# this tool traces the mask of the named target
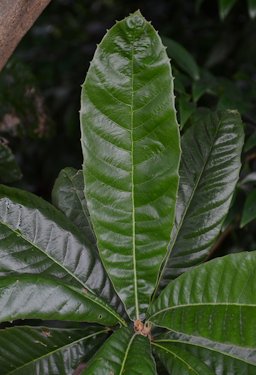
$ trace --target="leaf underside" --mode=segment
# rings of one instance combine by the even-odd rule
[[[198,346],[200,356],[201,346],[216,353],[216,360],[220,365],[226,361],[223,356],[227,358],[229,365],[244,369],[248,365],[249,370],[253,365],[256,371],[256,252],[231,255],[211,261],[192,270],[171,281],[151,307],[149,313],[149,319],[154,325],[162,327],[172,331],[171,337],[173,341]],[[240,360],[237,364],[232,362],[234,358]],[[204,352],[202,356],[204,362],[207,356]],[[181,348],[187,351],[187,347]],[[220,353],[221,357],[217,358]]]
[[[90,361],[87,368],[81,375],[94,375],[113,374],[123,375],[127,374],[140,375],[144,374],[151,375],[156,375],[155,363],[151,353],[150,343],[148,338],[137,334],[126,328],[121,328],[114,333],[104,344]]]
[[[163,265],[159,281],[162,287],[168,284],[169,280],[173,279],[192,267],[201,263],[208,257],[215,240],[221,229],[223,221],[228,211],[239,174],[241,163],[240,158],[243,142],[243,129],[240,115],[235,111],[226,111],[214,113],[207,110],[197,111],[191,120],[192,124],[182,137],[182,155],[180,169],[180,184],[177,202],[175,222],[168,251],[170,255]]]
[[[91,243],[87,242],[76,227],[63,214],[48,203],[35,195],[18,189],[10,188],[0,185],[0,276],[23,274],[41,275],[52,278],[57,278],[67,284],[83,289],[88,289],[110,303],[119,313],[124,314],[123,305],[115,293],[103,267],[97,253]]]
[[[169,60],[159,37],[153,28],[137,11],[114,26],[106,35],[97,49],[86,78],[82,92],[81,124],[84,161],[85,193],[101,257],[117,291],[123,301],[132,319],[138,318],[142,319],[155,285],[160,265],[166,253],[173,221],[178,182],[179,146],[179,136],[174,105],[173,82]]]
[[[107,336],[107,332],[98,327],[91,327],[80,329],[60,329],[44,327],[30,327],[24,326],[22,327],[16,327],[0,330],[0,363],[1,375],[47,375],[73,375],[74,371],[82,360],[86,359],[102,342]]]

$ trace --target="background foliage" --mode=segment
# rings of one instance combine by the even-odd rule
[[[217,245],[212,250],[212,257],[232,252],[255,249],[255,245],[256,189],[256,148],[256,52],[255,48],[256,28],[254,1],[226,1],[150,0],[124,2],[120,0],[55,0],[46,10],[23,40],[0,76],[0,159],[1,181],[27,189],[49,199],[53,183],[61,168],[66,166],[80,168],[82,161],[80,142],[79,115],[80,88],[96,47],[105,33],[106,28],[111,27],[116,19],[120,19],[139,8],[147,19],[151,20],[163,39],[172,60],[177,100],[176,105],[181,126],[185,129],[189,126],[190,117],[198,107],[206,106],[215,109],[239,109],[244,121],[246,136],[240,182],[228,217]],[[13,176],[6,175],[12,168]]]

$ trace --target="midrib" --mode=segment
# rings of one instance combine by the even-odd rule
[[[139,311],[137,283],[137,275],[136,252],[136,242],[135,238],[136,234],[135,209],[134,192],[134,141],[133,137],[134,117],[134,48],[132,40],[131,57],[131,130],[130,134],[131,140],[131,189],[132,209],[132,253],[133,263],[134,285],[134,291],[135,307],[136,319],[139,320]]]

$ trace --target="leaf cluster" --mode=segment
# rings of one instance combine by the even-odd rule
[[[72,374],[76,368],[81,374],[154,374],[166,371],[171,374],[253,374],[255,370],[255,252],[235,254],[204,263],[210,257],[214,243],[221,229],[230,206],[241,166],[240,156],[243,144],[243,124],[236,110],[221,110],[197,109],[190,114],[180,130],[176,118],[172,72],[168,56],[159,36],[152,25],[137,11],[111,28],[98,46],[82,89],[81,106],[81,140],[84,159],[82,171],[69,168],[62,170],[55,183],[52,194],[53,205],[30,193],[1,185],[0,190],[0,322],[15,321],[14,326],[0,330],[0,365],[2,374]],[[186,65],[183,61],[188,52],[170,40],[169,47],[180,67],[198,81],[201,77],[195,62]],[[40,319],[40,326],[17,325],[21,319]],[[64,327],[52,328],[50,321],[64,322]]]

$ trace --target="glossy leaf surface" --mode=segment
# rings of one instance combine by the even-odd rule
[[[167,370],[169,375],[216,375],[216,373],[207,366],[197,357],[188,352],[177,344],[166,342],[160,342],[162,341],[153,343],[154,350],[162,363]]]
[[[83,86],[81,115],[82,131],[82,144],[84,159],[85,193],[101,257],[115,287],[125,304],[132,319],[142,317],[154,288],[160,265],[166,252],[173,220],[178,182],[179,148],[179,136],[174,107],[173,82],[169,60],[159,37],[154,29],[137,11],[114,26],[106,35],[98,47]]]
[[[156,370],[154,360],[151,353],[150,343],[148,338],[137,334],[126,328],[122,328],[118,330],[108,339],[91,360],[82,375],[93,375],[114,374],[123,375],[128,374],[139,375],[143,374],[152,375],[156,375]]]
[[[81,288],[85,288],[95,292],[106,300],[116,308],[119,312],[123,313],[123,306],[115,293],[97,254],[89,242],[87,242],[75,225],[72,224],[63,214],[48,203],[40,198],[30,193],[17,189],[0,186],[0,276],[25,273],[30,274],[40,274],[58,278],[68,284]]]
[[[163,363],[169,363],[169,369],[171,374],[175,373],[176,369],[180,366],[184,367],[182,374],[190,374],[190,367],[197,374],[228,375],[251,375],[255,374],[256,368],[256,350],[251,348],[246,349],[228,344],[223,344],[199,337],[172,332],[170,332],[155,341],[154,344],[158,345],[167,351],[170,355],[164,355],[163,350],[161,350],[162,360]],[[174,359],[175,353],[177,357]]]
[[[59,209],[83,232],[87,239],[93,243],[97,243],[93,232],[90,218],[84,193],[84,182],[83,173],[81,170],[77,170],[73,168],[65,168],[60,172],[58,177],[55,182],[52,193],[52,201],[55,206]]]
[[[4,143],[0,141],[0,181],[3,183],[10,183],[14,182],[18,180],[22,177],[22,174],[20,169],[10,148]]]
[[[74,371],[82,360],[93,352],[107,336],[107,332],[98,327],[92,327],[81,329],[60,329],[44,327],[30,327],[25,326],[21,327],[8,328],[0,331],[0,366],[2,375],[41,375],[45,374],[56,375],[73,375]]]
[[[62,283],[55,279],[44,278],[36,275],[18,275],[14,276],[0,277],[0,322],[10,321],[20,319],[64,320],[75,321],[83,321],[91,323],[98,323],[108,325],[114,325],[118,323],[125,324],[119,316],[110,306],[105,303],[93,294],[86,290],[79,289]]]
[[[190,268],[205,261],[220,230],[224,219],[228,211],[232,197],[239,175],[241,162],[240,158],[243,142],[243,128],[239,114],[234,111],[226,111],[215,113],[208,111],[198,111],[191,121],[192,125],[185,133],[182,139],[182,156],[180,170],[180,183],[177,203],[175,223],[171,237],[169,248],[170,257],[163,266],[162,273],[160,277],[162,285],[166,285],[169,280],[176,277]]]
[[[231,255],[211,261],[203,265],[199,266],[177,278],[168,285],[151,307],[149,313],[149,320],[154,324],[170,330],[192,336],[194,339],[199,338],[211,340],[215,345],[224,344],[231,354],[237,352],[242,358],[249,359],[248,351],[253,350],[255,358],[256,342],[256,252]]]
[[[256,190],[254,190],[250,192],[246,198],[242,214],[241,222],[240,226],[243,227],[252,221],[256,219]]]

